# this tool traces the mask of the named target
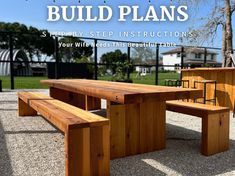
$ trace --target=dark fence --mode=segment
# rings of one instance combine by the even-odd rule
[[[41,38],[41,35],[16,33],[0,31],[0,78],[3,82],[3,87],[12,89],[17,88],[22,88],[19,84],[24,85],[28,84],[28,88],[38,88],[38,86],[33,85],[33,81],[43,79],[76,78],[80,78],[108,80],[112,80],[117,75],[116,71],[119,66],[115,63],[102,62],[103,55],[116,50],[120,50],[125,60],[128,64],[127,68],[123,70],[127,80],[133,80],[137,83],[163,85],[165,79],[180,79],[180,69],[184,68],[201,67],[220,67],[222,64],[215,61],[221,59],[220,48],[185,46],[177,45],[175,46],[165,47],[158,43],[150,43],[146,46],[141,42],[124,41],[92,38],[79,38],[68,36],[53,36],[47,41],[48,47],[39,42],[39,46],[33,48],[30,43],[30,40],[36,40]],[[84,49],[81,51],[76,47],[61,47],[61,41],[72,41],[80,39],[89,46],[85,52],[84,46],[80,46]],[[83,55],[89,57],[89,61],[83,61]],[[75,55],[82,55],[77,61]],[[135,47],[132,45],[142,45],[142,47]],[[103,44],[110,44],[111,48]]]
[[[93,71],[90,69],[89,68],[90,65],[85,63],[59,63],[57,67],[57,76],[56,73],[56,63],[47,63],[48,74],[48,78],[50,79],[54,79],[58,77],[61,78],[82,78],[93,79]]]

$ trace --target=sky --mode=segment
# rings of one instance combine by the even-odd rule
[[[126,22],[118,22],[119,14],[118,5],[126,5],[130,6],[137,5],[139,6],[139,15],[144,15],[146,12],[150,4],[149,4],[148,0],[145,1],[141,0],[128,0],[130,1],[122,0],[117,1],[113,0],[106,0],[106,4],[104,4],[104,0],[81,0],[80,4],[77,0],[56,0],[56,3],[51,0],[1,0],[0,11],[0,21],[7,22],[17,22],[22,23],[28,26],[32,26],[36,27],[40,29],[46,29],[52,32],[58,31],[63,32],[82,32],[87,35],[90,32],[104,31],[107,32],[113,32],[113,35],[111,37],[107,36],[94,36],[98,38],[125,40],[131,41],[150,42],[173,42],[177,44],[181,44],[178,37],[172,37],[168,36],[164,37],[142,37],[144,36],[136,37],[121,37],[119,34],[120,31],[124,32],[136,32],[140,31],[153,32],[162,32],[164,31],[173,32],[177,31],[182,32],[187,32],[189,27],[196,23],[200,24],[200,20],[196,19],[206,15],[210,8],[213,2],[207,1],[203,4],[195,11],[195,7],[188,7],[189,19],[185,22],[178,22],[176,21],[172,22],[168,21],[164,22],[132,22],[129,17]],[[93,13],[97,15],[97,6],[100,5],[106,5],[110,6],[113,10],[113,17],[110,21],[106,22],[79,22],[75,21],[69,22],[65,22],[61,20],[57,22],[47,22],[48,15],[47,6],[49,5],[56,5],[58,6],[65,5],[69,6],[74,5],[89,5],[93,6]],[[170,5],[170,0],[152,0],[151,5],[154,5],[158,10],[160,5]],[[209,46],[216,47],[221,47],[221,40],[222,38],[221,31],[219,28],[216,40],[215,40],[214,44],[209,44]],[[233,19],[233,27],[235,23]],[[89,38],[89,35],[84,36]]]

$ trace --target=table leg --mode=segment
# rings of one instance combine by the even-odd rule
[[[54,98],[62,101],[77,107],[81,108],[85,110],[94,110],[101,109],[101,99],[85,95],[68,91],[67,90],[57,89],[59,88],[50,87],[50,96]]]
[[[164,102],[139,103],[135,104],[118,104],[111,102],[107,102],[107,116],[110,120],[110,145],[111,159],[143,153],[164,149],[166,144],[165,129],[166,124],[165,117],[166,106]]]
[[[89,110],[87,111],[92,110],[96,110],[101,109],[101,99],[89,96],[86,95],[85,98],[86,106],[86,110]]]

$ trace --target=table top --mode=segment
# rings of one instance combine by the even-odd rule
[[[170,87],[162,86],[147,85],[139,84],[125,83],[105,81],[92,80],[80,79],[60,79],[58,80],[41,80],[41,83],[48,86],[73,92],[87,95],[108,100],[114,102],[123,104],[132,103],[138,103],[147,102],[172,100],[188,98],[194,98],[202,96],[202,90],[191,89],[185,88]]]

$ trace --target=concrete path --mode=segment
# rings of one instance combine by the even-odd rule
[[[231,114],[230,144],[231,148],[229,151],[209,157],[206,157],[200,154],[200,136],[201,126],[200,119],[195,117],[169,112],[167,112],[167,148],[164,150],[111,161],[111,175],[141,176],[162,175],[187,175],[191,176],[196,175],[235,175],[235,121]],[[41,117],[27,117],[21,118],[17,117],[17,97],[15,91],[0,93],[0,176],[64,176],[64,160],[63,135]],[[48,93],[45,89],[43,92]],[[105,106],[105,101],[102,105]]]

